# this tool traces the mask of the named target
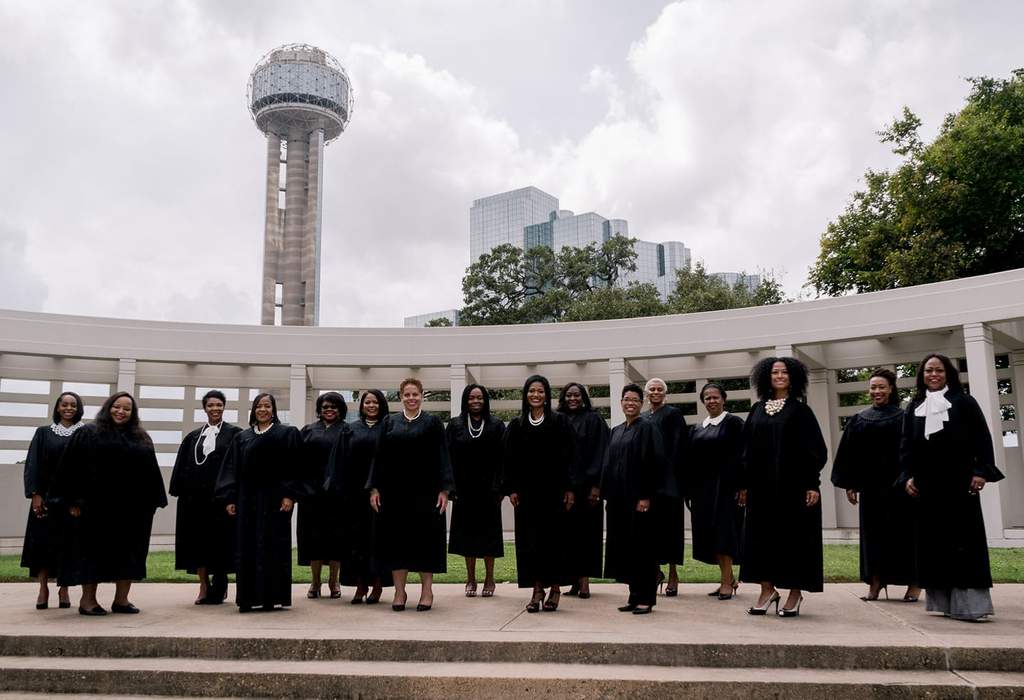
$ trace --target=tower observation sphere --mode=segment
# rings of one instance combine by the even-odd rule
[[[353,105],[352,89],[348,76],[339,62],[324,50],[305,44],[289,44],[274,49],[258,61],[248,80],[247,101],[252,118],[267,140],[266,201],[261,320],[264,325],[317,325],[319,320],[319,292],[324,146],[341,135],[349,122]]]

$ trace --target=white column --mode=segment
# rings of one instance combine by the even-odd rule
[[[289,383],[289,424],[299,427],[305,426],[307,422],[307,397],[309,384],[305,364],[292,364],[290,368]]]
[[[697,379],[695,382],[695,391],[697,395],[697,415],[694,420],[695,424],[700,424],[704,419],[708,417],[708,414],[700,398],[700,392],[702,388],[709,380],[705,379]]]
[[[776,357],[795,357],[794,351],[794,347],[791,345],[777,345],[775,349],[774,353]]]
[[[997,386],[992,331],[987,325],[980,323],[968,323],[963,326],[970,392],[979,405],[990,429],[996,465],[1004,473],[1006,466],[1005,454],[1002,442],[1001,416]],[[1003,539],[1004,531],[999,484],[988,484],[982,492],[981,500],[987,536],[991,539]]]
[[[125,391],[135,396],[136,392],[136,359],[127,359],[121,358],[118,365],[117,391]]]
[[[454,418],[460,414],[461,410],[461,400],[462,394],[468,383],[467,369],[465,364],[452,364],[450,367],[450,416]]]
[[[826,528],[833,528],[837,527],[836,508],[836,491],[830,484],[830,478],[833,453],[832,433],[833,429],[833,417],[829,393],[828,376],[828,369],[809,369],[807,402],[817,418],[825,443],[828,448],[828,460],[821,474],[822,525]]]
[[[609,388],[611,419],[611,425],[615,426],[625,421],[625,417],[622,411],[620,399],[623,388],[626,384],[625,369],[625,362],[624,358],[612,358],[608,360],[609,368]]]

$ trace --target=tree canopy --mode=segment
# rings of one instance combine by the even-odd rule
[[[879,136],[904,160],[893,170],[867,170],[864,190],[855,192],[845,211],[827,226],[816,263],[811,268],[808,284],[820,294],[830,295],[881,290],[1024,267],[1024,69],[1018,69],[1006,80],[985,77],[968,79],[972,89],[961,112],[947,115],[935,140],[925,145],[917,135],[922,121],[909,109]]]

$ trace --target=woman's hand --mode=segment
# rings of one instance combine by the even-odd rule
[[[76,518],[80,517],[81,513],[81,508],[78,506],[71,506],[69,509],[70,516]]]
[[[809,490],[806,492],[805,505],[808,507],[812,507],[818,504],[820,497],[820,492],[813,490]]]
[[[914,478],[912,477],[906,481],[905,489],[908,494],[913,497],[919,497],[919,491],[916,486],[914,482]]]
[[[31,504],[32,510],[37,518],[45,518],[47,514],[47,509],[41,495],[37,494],[32,494]]]
[[[380,494],[377,489],[372,489],[370,493],[370,504],[375,513],[380,511],[381,503]]]
[[[570,490],[565,492],[563,502],[564,500],[566,510],[570,510],[574,504],[575,500],[573,491]]]
[[[509,498],[510,502],[513,507],[518,507],[519,503],[520,503],[518,493],[510,493]]]
[[[226,511],[228,515],[233,516],[237,515],[237,508],[236,504],[232,503],[226,505]]]
[[[287,497],[281,499],[280,512],[291,512],[294,506],[294,501]]]
[[[588,500],[591,506],[596,506],[600,499],[600,490],[597,486],[593,486],[590,491],[589,495]]]
[[[747,504],[747,489],[742,489],[737,492],[736,498],[737,504],[741,507],[745,507]]]
[[[858,505],[858,492],[853,489],[846,489],[846,495],[848,500],[850,504],[854,505]]]
[[[638,512],[645,513],[649,511],[650,507],[650,499],[642,499],[637,501],[636,510]]]
[[[438,495],[437,505],[436,506],[441,514],[445,513],[448,502],[448,493],[445,491],[441,491]]]
[[[979,476],[973,476],[971,481],[970,490],[970,495],[978,495],[985,485],[986,481],[983,477]]]

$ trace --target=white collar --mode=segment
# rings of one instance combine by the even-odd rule
[[[717,426],[729,415],[729,411],[724,411],[716,417],[712,419],[710,416],[705,418],[702,423],[702,427],[706,428],[712,425]]]
[[[948,390],[948,385],[939,391],[926,391],[925,398],[920,405],[915,408],[915,416],[925,418],[924,439],[929,439],[931,434],[941,431],[949,418],[948,410],[952,405],[945,396]]]

